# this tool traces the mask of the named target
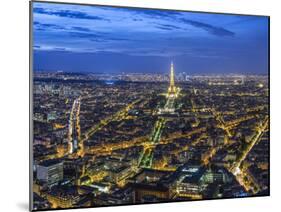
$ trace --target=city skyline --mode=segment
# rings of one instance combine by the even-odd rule
[[[174,63],[170,63],[169,84],[160,82],[158,76],[151,76],[138,83],[131,80],[115,83],[93,83],[90,75],[71,75],[63,73],[35,73],[34,84],[34,116],[33,164],[36,164],[33,170],[33,199],[32,206],[33,210],[48,209],[94,207],[114,205],[169,202],[253,196],[269,196],[269,139],[268,82],[267,77],[257,75],[220,77],[202,76],[195,77],[190,81],[175,82]]]
[[[67,72],[119,73],[123,72],[128,73],[167,73],[167,67],[172,59],[176,63],[178,72],[187,72],[191,74],[218,74],[223,73],[246,74],[268,74],[268,17],[247,16],[190,12],[129,8],[119,8],[111,7],[42,3],[33,3],[34,53],[34,71],[54,71],[61,70]]]

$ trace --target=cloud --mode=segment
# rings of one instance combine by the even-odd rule
[[[81,32],[91,32],[91,29],[84,27],[75,26],[66,28],[66,27],[54,24],[45,23],[41,23],[37,21],[33,22],[35,30],[43,31],[50,30],[50,29],[53,30],[66,30],[70,31],[72,30],[78,32],[76,31]]]
[[[98,43],[102,42],[106,42],[109,41],[103,38],[99,38],[97,37],[95,38],[90,38],[89,40],[93,42],[98,42]]]
[[[86,13],[78,11],[64,10],[59,10],[55,11],[49,10],[43,8],[37,7],[39,8],[34,8],[33,11],[34,13],[41,14],[54,15],[54,16],[70,18],[80,19],[95,20],[103,20],[108,21],[110,20],[97,16],[90,15]]]
[[[88,33],[76,32],[70,31],[69,34],[74,37],[80,38],[93,39],[102,37],[101,35],[94,33]]]
[[[175,11],[155,10],[139,9],[131,10],[133,9],[122,8],[123,11],[125,11],[133,13],[137,15],[144,16],[148,16],[149,18],[172,21],[171,23],[176,23],[174,22],[187,24],[204,30],[211,34],[218,36],[235,36],[235,33],[222,27],[213,26],[213,25],[202,22],[192,20],[184,18],[184,13]],[[156,24],[159,26],[155,26],[156,28],[169,31],[176,29],[183,29],[180,27],[176,26],[172,24]]]
[[[115,37],[109,34],[105,33],[95,33],[79,32],[75,32],[71,31],[73,32],[69,32],[70,35],[74,37],[80,38],[87,39],[90,41],[97,42],[117,41],[132,41],[132,39],[123,37]]]
[[[168,27],[157,26],[155,27],[162,30],[166,30],[169,31],[174,30]]]
[[[170,31],[171,30],[180,29],[182,28],[174,25],[166,24],[159,24],[155,27],[163,30],[169,30]]]
[[[178,16],[182,15],[181,13],[174,11],[155,10],[142,9],[136,10],[138,9],[132,11],[135,12],[135,13],[144,15],[149,16],[155,18],[155,17],[160,18],[168,18],[176,16]]]
[[[106,10],[111,10],[115,12],[118,11],[122,11],[124,12],[133,14],[134,18],[132,19],[135,21],[140,21],[144,20],[139,18],[140,17],[135,17],[135,15],[139,15],[143,17],[145,20],[145,17],[144,16],[155,19],[168,19],[181,16],[182,14],[181,12],[165,10],[153,9],[149,9],[125,8],[111,8],[107,7],[109,8],[102,8]]]
[[[89,32],[92,31],[88,28],[84,27],[72,27],[73,31],[74,30],[85,32]]]
[[[66,51],[66,48],[58,47],[56,47],[52,50],[59,51]]]
[[[132,20],[137,22],[138,21],[143,21],[143,19],[139,18],[133,18]]]
[[[182,21],[182,22],[193,26],[199,28],[203,29],[212,34],[218,36],[234,36],[235,34],[235,33],[226,29],[221,27],[217,27],[212,25],[201,22],[191,20],[183,18],[181,18],[180,21]]]
[[[51,24],[41,23],[36,21],[33,23],[36,30],[45,31],[47,29],[62,30],[66,28],[55,24]]]
[[[108,37],[109,40],[116,41],[133,41],[133,39],[125,38],[121,38],[117,37],[119,38],[115,37]],[[135,40],[134,39],[134,41],[135,41]]]

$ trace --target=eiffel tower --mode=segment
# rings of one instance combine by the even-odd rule
[[[174,79],[174,69],[173,62],[171,62],[170,75],[170,84],[168,90],[168,96],[174,96],[176,93],[176,89]]]

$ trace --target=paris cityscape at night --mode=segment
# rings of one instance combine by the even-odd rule
[[[268,31],[267,18],[217,14],[204,14],[154,10],[68,5],[45,3],[33,3],[34,60],[33,83],[33,168],[32,190],[34,210],[55,209],[185,201],[257,196],[269,195],[269,92],[267,39]],[[118,25],[117,29],[109,29],[102,26],[105,25]],[[135,22],[138,27],[132,28],[131,22]],[[185,40],[186,31],[190,32]]]

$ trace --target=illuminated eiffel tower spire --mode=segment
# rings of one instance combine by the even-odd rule
[[[176,93],[176,89],[174,79],[174,69],[173,62],[171,62],[170,77],[170,83],[168,91],[169,94],[173,94]]]

